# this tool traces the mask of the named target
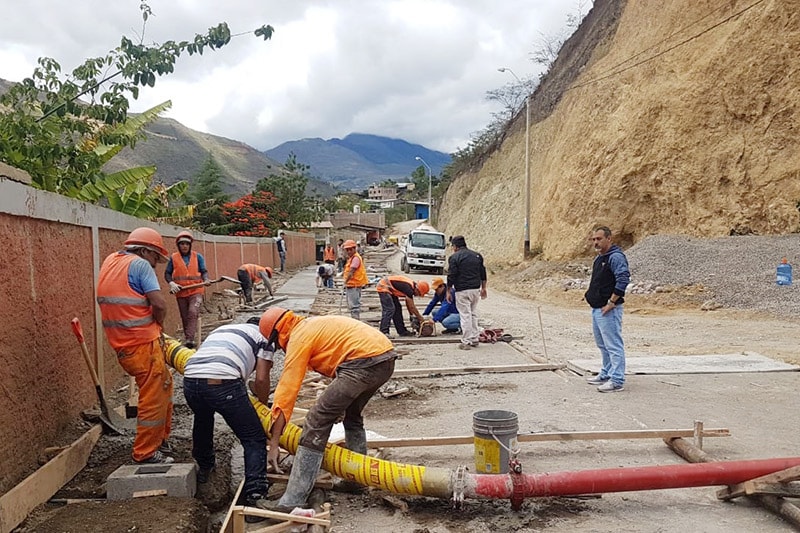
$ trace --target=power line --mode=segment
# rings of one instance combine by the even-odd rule
[[[662,51],[642,60],[620,69],[617,68],[648,51],[659,46],[672,37],[695,25],[715,13],[719,8],[714,10],[687,26],[675,32],[656,44],[616,64],[597,77],[573,86],[566,89],[565,92],[590,85],[617,75],[653,60],[711,31],[737,17],[760,4],[766,0],[758,0],[752,4],[716,23]]]

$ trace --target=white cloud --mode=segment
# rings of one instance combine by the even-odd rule
[[[170,98],[174,106],[166,115],[196,129],[243,141],[264,150],[282,142],[307,137],[341,137],[355,131],[395,137],[447,152],[466,145],[472,133],[485,127],[497,105],[485,101],[485,92],[514,80],[496,71],[499,66],[511,67],[520,78],[536,74],[539,68],[528,59],[541,32],[550,35],[565,27],[567,13],[574,12],[577,6],[563,0],[522,1],[456,0],[327,0],[311,4],[284,0],[270,3],[247,0],[150,0],[154,16],[147,22],[145,43],[188,39],[225,20],[234,33],[249,32],[267,23],[276,28],[272,40],[265,42],[251,34],[235,37],[227,47],[197,57],[180,57],[174,74],[158,79],[155,88],[144,89],[132,108],[140,111]],[[31,73],[39,56],[55,57],[67,72],[89,57],[97,56],[116,46],[123,34],[136,41],[142,34],[138,0],[63,2],[29,0],[4,11],[4,31],[0,36],[0,77],[16,82]]]

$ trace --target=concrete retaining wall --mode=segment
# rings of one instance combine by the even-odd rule
[[[136,227],[145,225],[155,227],[164,237],[166,247],[172,252],[176,250],[174,238],[183,228],[156,224],[0,178],[0,354],[0,487],[1,495],[37,468],[37,456],[44,447],[61,444],[56,437],[78,419],[81,411],[97,403],[94,388],[70,326],[73,317],[80,317],[90,354],[101,354],[95,362],[106,389],[119,384],[125,376],[104,336],[94,297],[100,264],[107,255],[121,248],[128,233]],[[276,268],[280,261],[272,238],[228,237],[195,233],[194,251],[204,254],[211,279],[224,275],[235,277],[237,268],[244,263],[255,263]],[[314,234],[287,232],[287,268],[314,264]],[[166,291],[169,308],[165,327],[168,334],[174,334],[180,327],[180,317],[175,301]],[[164,289],[164,264],[157,266],[157,275]]]

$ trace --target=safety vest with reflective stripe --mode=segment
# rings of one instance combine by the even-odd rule
[[[259,272],[266,272],[268,277],[268,278],[272,278],[273,272],[271,268],[258,265],[254,264],[244,264],[239,268],[246,270],[250,277],[252,282],[255,283],[261,280],[261,277],[259,276]]]
[[[333,262],[336,258],[336,254],[335,250],[331,247],[325,247],[325,248],[323,252],[323,260],[325,261],[329,261]]]
[[[124,348],[136,346],[150,342],[159,337],[161,333],[161,328],[152,315],[152,308],[147,297],[138,293],[131,288],[128,281],[128,273],[131,262],[140,259],[138,255],[116,252],[106,258],[100,270],[97,292],[97,301],[100,307],[103,325],[107,339],[116,352]]]
[[[362,257],[357,252],[353,256],[348,259],[344,271],[344,279],[346,279],[345,286],[350,288],[357,287],[365,287],[368,283],[365,265]],[[357,257],[358,257],[360,264],[358,268],[353,273],[351,278],[347,281],[348,272],[350,272],[352,260]]]
[[[376,288],[378,293],[388,293],[399,298],[413,297],[397,289],[394,285],[394,283],[404,283],[410,286],[413,295],[414,289],[414,281],[411,279],[404,276],[390,276],[382,278],[379,282]]]
[[[194,285],[203,282],[202,275],[199,270],[199,265],[198,254],[195,252],[191,252],[188,267],[184,262],[182,255],[178,252],[172,253],[173,273],[173,281],[182,286]],[[197,294],[203,294],[205,289],[201,286],[190,289],[184,289],[177,293],[175,297],[185,298]]]

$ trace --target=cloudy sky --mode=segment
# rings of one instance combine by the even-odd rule
[[[194,129],[239,140],[264,150],[290,140],[313,137],[330,138],[360,132],[402,139],[448,153],[467,145],[471,134],[482,129],[503,106],[487,101],[485,92],[515,81],[512,74],[498,72],[498,67],[508,67],[522,79],[537,75],[540,69],[529,57],[542,37],[566,32],[567,16],[590,9],[590,0],[324,0],[309,2],[284,0],[148,0],[153,13],[145,28],[145,44],[187,40],[224,20],[234,34],[248,32],[220,50],[178,60],[174,74],[157,79],[156,87],[143,90],[132,108],[138,112],[170,98],[174,105],[167,115]],[[138,42],[143,30],[138,0],[81,0],[73,3],[51,0],[6,0],[3,29],[0,33],[0,78],[17,82],[30,75],[39,57],[53,57],[67,73],[88,58],[102,55],[119,44],[122,34]],[[251,31],[267,23],[276,29],[271,41],[253,37]]]

